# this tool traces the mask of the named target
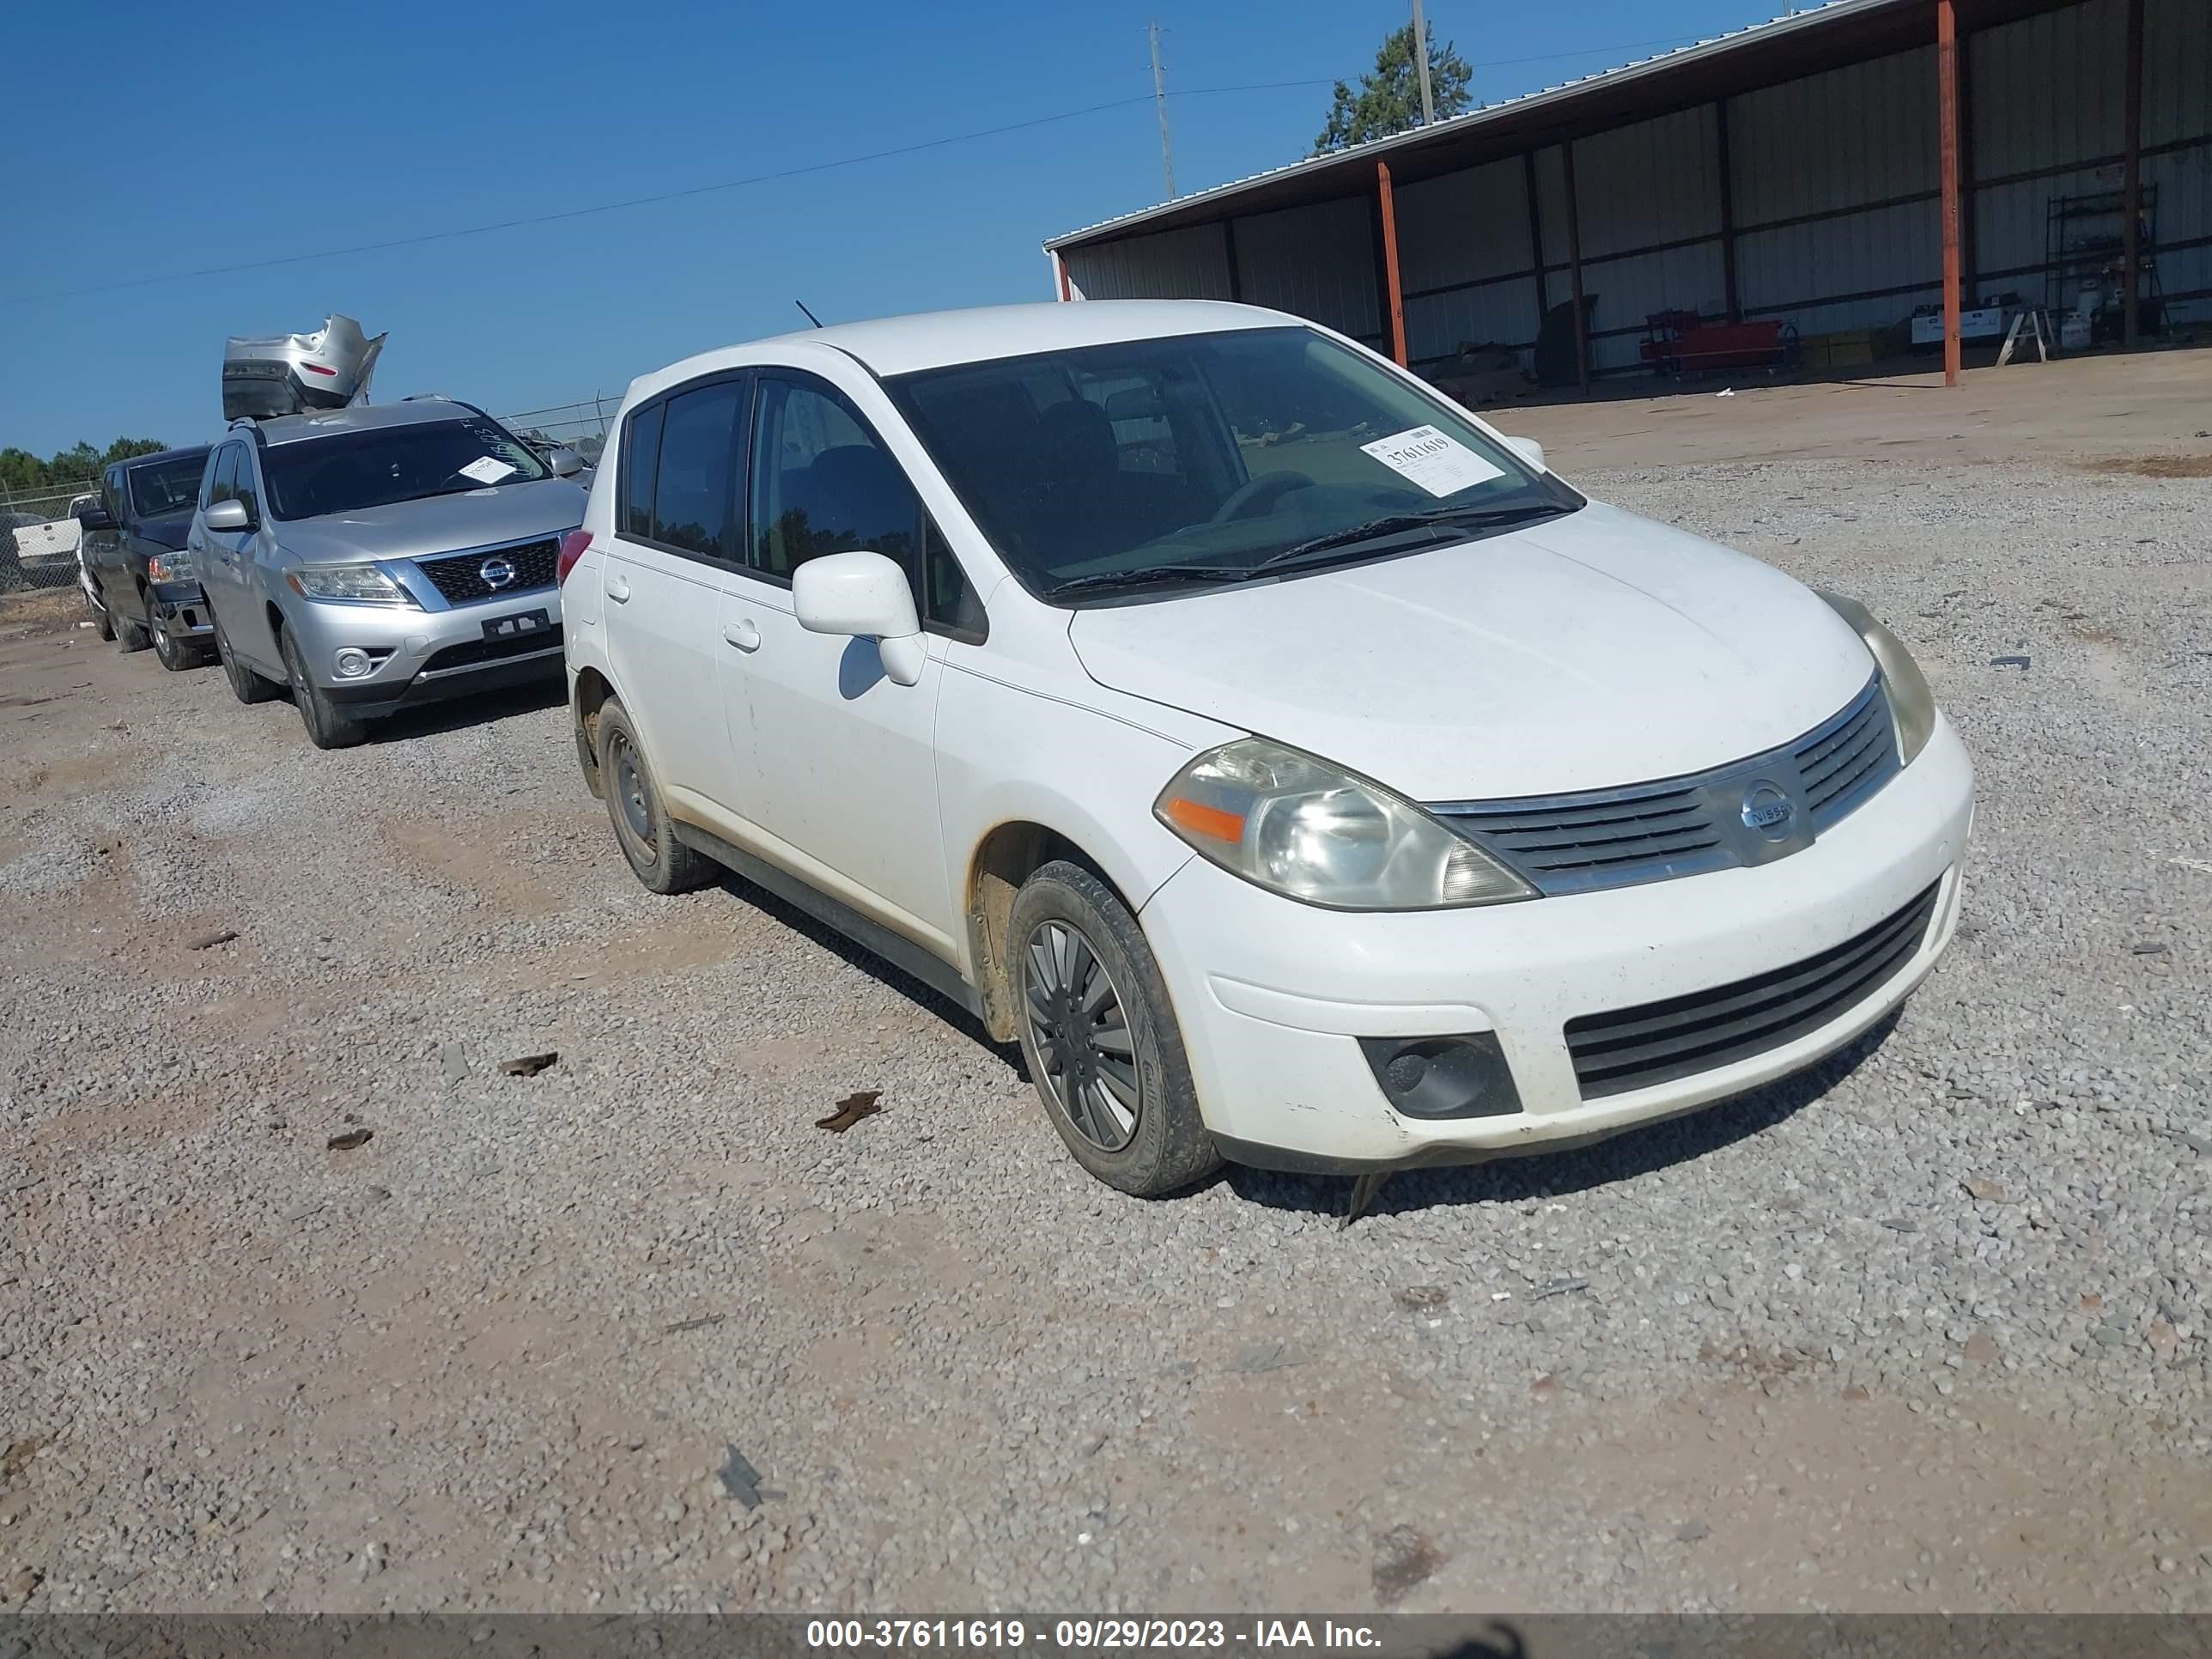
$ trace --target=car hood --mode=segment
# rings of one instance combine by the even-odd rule
[[[276,533],[281,549],[304,563],[421,557],[563,532],[581,522],[586,494],[569,480],[554,478],[397,503],[356,512],[280,523]]]
[[[185,549],[193,514],[189,508],[182,513],[140,520],[131,526],[130,536],[137,542],[172,550]]]
[[[1786,744],[1843,708],[1873,673],[1872,657],[1855,632],[1813,592],[1753,558],[1620,510],[1596,504],[1521,531],[1313,576],[1078,612],[1069,637],[1087,672],[1099,683],[1322,755],[1422,802],[1506,798],[1610,787],[1692,773]]]

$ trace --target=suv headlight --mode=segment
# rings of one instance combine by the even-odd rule
[[[307,599],[395,605],[410,605],[416,603],[406,591],[374,563],[307,566],[288,572],[286,580],[295,591]]]
[[[1902,641],[1856,601],[1826,590],[1815,591],[1860,636],[1878,664],[1892,714],[1901,763],[1908,765],[1925,746],[1935,729],[1938,712],[1930,686]]]
[[[1156,817],[1202,856],[1261,887],[1318,907],[1359,910],[1401,910],[1479,905],[1533,897],[1535,892],[1516,876],[1423,811],[1379,786],[1301,751],[1256,737],[1238,740],[1200,755],[1178,773],[1155,800]]]
[[[196,580],[196,570],[189,553],[180,550],[173,550],[150,556],[148,562],[148,577],[151,582],[161,584]]]

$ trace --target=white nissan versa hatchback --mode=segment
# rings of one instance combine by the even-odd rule
[[[971,1008],[994,1038],[1018,1041],[1054,1124],[1087,1170],[1129,1193],[1165,1194],[1228,1160],[1358,1175],[1559,1147],[1682,1112],[1802,1068],[1878,1022],[1927,975],[1954,932],[1974,798],[1968,757],[1903,645],[1867,611],[1718,545],[1584,498],[1546,469],[1534,443],[1505,438],[1367,349],[1289,316],[1230,304],[1130,301],[1012,307],[835,327],[696,356],[635,382],[560,568],[578,757],[639,878],[669,893],[728,866]]]

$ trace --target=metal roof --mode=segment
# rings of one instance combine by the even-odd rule
[[[1936,9],[1930,0],[1830,0],[1768,21],[1411,130],[1308,158],[1052,237],[1042,245],[1048,252],[1115,238],[1138,229],[1166,229],[1372,189],[1374,160],[1388,159],[1400,184],[1657,115],[1731,94],[1933,42]],[[1961,32],[2072,3],[2077,0],[1957,0]]]

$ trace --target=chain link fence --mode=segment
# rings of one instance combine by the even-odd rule
[[[33,492],[0,489],[0,592],[31,588],[65,587],[78,581],[81,527],[70,511],[74,502],[99,490],[98,480],[86,480],[70,486]],[[607,428],[622,400],[619,395],[602,396],[497,416],[502,425],[539,448],[568,447],[578,453],[588,465],[596,465],[603,449]]]
[[[63,587],[76,584],[78,577],[81,527],[70,513],[73,501],[98,491],[98,482],[88,480],[65,488],[33,492],[0,489],[0,592],[26,588]]]

